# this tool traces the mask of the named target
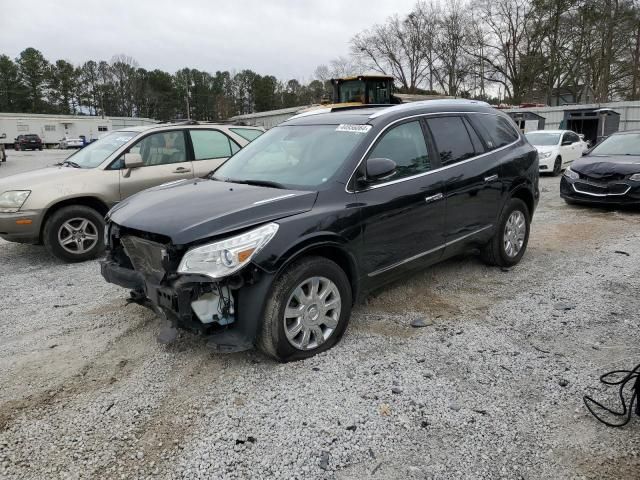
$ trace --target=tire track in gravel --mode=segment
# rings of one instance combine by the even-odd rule
[[[135,360],[130,358],[132,353],[125,341],[135,333],[148,327],[154,319],[151,315],[136,315],[138,322],[129,324],[127,328],[105,343],[103,350],[92,359],[82,365],[75,373],[69,372],[52,387],[48,387],[45,391],[36,392],[19,399],[8,400],[0,405],[0,432],[5,431],[16,417],[23,414],[27,414],[32,418],[38,418],[36,411],[42,416],[47,416],[47,407],[67,400],[81,393],[86,393],[103,388],[127,377],[133,371]],[[13,372],[15,378],[21,378],[20,369]],[[47,375],[46,371],[42,371],[42,375]],[[29,364],[22,367],[29,368]]]

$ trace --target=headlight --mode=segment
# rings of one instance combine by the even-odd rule
[[[548,151],[550,152],[545,152],[541,154],[541,158],[545,159],[550,157],[552,154],[552,152]]]
[[[630,180],[636,181],[640,181],[640,173],[636,173],[636,174],[631,175]]]
[[[14,191],[6,191],[0,195],[0,212],[5,213],[13,213],[19,211],[22,206],[25,202],[29,195],[30,195],[31,191],[27,190],[16,190]]]
[[[573,180],[576,180],[580,178],[578,173],[574,172],[570,167],[567,167],[565,170],[564,175],[569,178]]]
[[[223,240],[190,249],[184,256],[178,268],[179,273],[201,274],[216,279],[228,276],[238,271],[244,266],[271,240],[278,230],[279,226],[275,223],[270,223],[236,236]]]

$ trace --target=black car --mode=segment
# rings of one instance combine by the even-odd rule
[[[27,134],[23,135],[20,135],[16,138],[14,146],[15,150],[42,150],[43,148],[42,140],[40,138],[37,134]]]
[[[567,168],[561,180],[560,194],[569,203],[582,203],[620,205],[627,204],[640,205],[640,130],[615,133],[604,140],[581,158],[573,162],[570,168]]]
[[[205,179],[174,182],[142,192],[115,206],[107,216],[108,255],[101,267],[105,280],[132,289],[132,299],[153,309],[172,323],[160,335],[165,340],[175,336],[176,326],[204,334],[217,349],[235,351],[257,346],[282,362],[309,356],[334,346],[345,330],[354,303],[382,285],[464,251],[478,247],[488,263],[508,267],[519,263],[527,246],[530,222],[539,198],[537,153],[506,115],[481,102],[448,100],[422,102],[389,107],[349,109],[331,112],[314,111],[293,118],[261,135]]]

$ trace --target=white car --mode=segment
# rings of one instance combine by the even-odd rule
[[[84,144],[83,140],[80,138],[74,138],[64,137],[60,140],[59,144],[59,148],[62,149],[77,148],[81,148],[85,145]]]
[[[539,156],[539,171],[542,173],[551,173],[554,175],[558,175],[575,160],[581,157],[587,148],[585,143],[575,132],[568,130],[540,130],[526,133],[525,135],[528,141],[537,149]]]

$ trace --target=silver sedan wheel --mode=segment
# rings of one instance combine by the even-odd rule
[[[337,286],[330,280],[324,277],[313,277],[305,280],[295,288],[287,302],[284,317],[284,328],[286,337],[291,345],[300,350],[312,350],[322,345],[334,332],[338,325],[341,309],[341,297]]]
[[[58,231],[58,241],[62,248],[68,252],[75,255],[85,253],[91,250],[97,243],[99,239],[97,226],[91,221],[85,218],[78,217],[68,220],[61,225]]]
[[[509,217],[506,223],[503,238],[505,252],[508,257],[512,258],[518,255],[524,243],[527,229],[526,220],[524,214],[518,210],[514,210]]]

